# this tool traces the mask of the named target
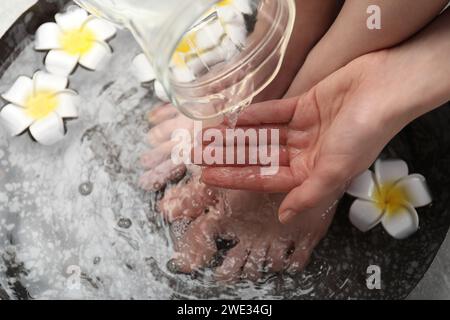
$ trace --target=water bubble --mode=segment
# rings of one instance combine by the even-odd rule
[[[106,158],[104,162],[106,166],[110,167],[113,166],[114,162],[114,159],[110,156]]]
[[[171,230],[173,235],[176,240],[180,240],[182,237],[186,232],[191,221],[189,219],[185,218],[181,219],[180,219],[173,222],[171,226]]]
[[[97,265],[101,262],[101,258],[99,257],[95,257],[93,261],[94,265]]]
[[[210,197],[212,197],[213,194],[213,190],[209,188],[206,190],[206,194]]]
[[[158,182],[157,182],[153,184],[153,190],[157,191],[161,189],[162,189],[162,184]]]
[[[79,187],[79,193],[84,196],[87,196],[91,194],[93,190],[93,184],[90,182],[83,182]]]
[[[132,225],[132,221],[130,219],[126,218],[121,218],[118,222],[118,226],[123,229],[129,229]]]

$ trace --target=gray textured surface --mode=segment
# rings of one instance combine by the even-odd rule
[[[38,1],[36,0],[4,0],[0,2],[0,35],[3,35],[4,33],[9,27],[24,10],[32,5]]]
[[[411,299],[422,299],[426,298],[435,299],[450,299],[450,239],[448,236],[434,262],[424,278],[410,296]],[[17,16],[27,8],[37,1],[33,0],[6,0],[0,2],[0,35],[2,35],[9,26],[13,23]]]

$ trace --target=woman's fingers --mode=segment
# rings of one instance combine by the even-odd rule
[[[262,275],[268,249],[268,243],[259,243],[254,243],[250,253],[242,270],[241,278],[245,280],[256,281],[260,279]]]
[[[291,120],[297,106],[298,98],[292,98],[290,99],[276,100],[259,103],[251,105],[246,108],[242,112],[239,116],[237,124],[239,126],[254,126],[268,124],[280,124],[287,123]]]
[[[305,180],[290,191],[282,203],[279,209],[279,218],[282,223],[288,223],[296,216],[308,210],[316,208],[325,203],[331,199],[339,199],[345,191],[347,182],[352,178],[351,172],[355,168],[349,163],[336,160],[325,163],[321,161]]]
[[[175,107],[169,104],[165,104],[157,107],[148,113],[148,120],[151,124],[156,125],[176,117],[179,113]]]
[[[208,265],[212,260],[217,251],[216,242],[216,237],[219,231],[218,223],[206,215],[200,217],[189,225],[189,228],[185,235],[178,245],[178,250],[174,258],[169,263],[169,269],[176,273],[190,273]]]
[[[209,168],[203,169],[201,180],[208,185],[227,189],[248,190],[262,192],[279,193],[288,192],[297,186],[298,182],[293,176],[289,167],[256,167],[229,167]],[[263,174],[267,172],[267,176]]]
[[[221,266],[218,267],[215,272],[215,277],[218,281],[229,282],[238,280],[241,277],[242,269],[246,261],[249,254],[249,248],[248,244],[242,241],[237,244],[236,246],[229,250]]]
[[[229,146],[234,145],[238,146],[249,145],[255,145],[259,144],[263,145],[267,144],[286,145],[289,131],[286,125],[268,124],[267,125],[249,126],[240,126],[233,128],[223,125],[216,127],[212,127],[203,129],[201,139],[203,145],[208,145],[213,144],[217,146]]]
[[[286,146],[270,146],[234,146],[236,147],[207,146],[203,147],[203,150],[195,149],[191,150],[191,160],[195,165],[209,167],[246,167],[253,166],[268,167],[272,166],[277,168],[281,166],[288,167],[290,162],[290,155]]]

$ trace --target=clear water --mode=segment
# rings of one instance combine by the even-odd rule
[[[154,209],[160,194],[142,192],[137,183],[142,172],[137,161],[143,151],[149,148],[146,142],[146,133],[150,129],[145,117],[155,102],[147,89],[142,88],[126,67],[139,52],[130,35],[122,31],[111,43],[115,50],[109,69],[93,73],[79,68],[71,78],[71,88],[76,89],[83,99],[79,107],[80,119],[67,123],[68,137],[54,147],[44,147],[32,142],[27,134],[13,139],[0,127],[0,283],[11,298],[60,299],[68,298],[97,299],[165,299],[181,297],[197,298],[238,297],[247,298],[278,297],[280,283],[272,277],[259,284],[243,283],[232,286],[219,285],[206,275],[201,279],[171,274],[165,267],[173,252],[166,227]],[[0,92],[7,90],[19,74],[31,75],[37,69],[42,68],[43,55],[34,51],[30,42],[2,77]],[[283,288],[306,294],[313,290],[311,279],[306,275],[300,280],[283,282]]]

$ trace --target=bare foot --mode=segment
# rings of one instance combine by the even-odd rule
[[[271,195],[240,191],[214,191],[196,180],[192,180],[186,184],[178,187],[161,202],[160,211],[174,223],[188,219],[192,222],[184,228],[184,234],[175,236],[175,258],[168,265],[173,272],[188,273],[206,267],[214,266],[220,247],[220,240],[235,244],[226,253],[221,264],[215,268],[215,275],[218,280],[229,281],[244,279],[255,281],[261,278],[264,273],[276,273],[284,271],[295,273],[301,271],[306,265],[314,248],[326,233],[334,214],[334,200],[300,216],[291,225],[282,225],[277,218],[277,210],[282,198],[282,195]],[[194,207],[188,203],[192,200],[204,199],[203,203],[198,201]]]
[[[176,142],[171,141],[171,135],[174,129],[183,128],[188,130],[192,127],[193,121],[180,114],[173,105],[161,105],[154,109],[149,115],[149,122],[154,125],[148,134],[148,142],[154,147],[141,156],[141,165],[146,171],[140,180],[140,185],[144,190],[151,191],[158,191],[166,186],[168,182],[174,181],[178,180],[186,174],[187,170],[185,164],[175,165],[171,159],[171,152]]]
[[[164,197],[157,206],[167,221],[171,223],[176,253],[175,258],[170,264],[173,271],[188,273],[200,268],[211,266],[215,261],[221,248],[220,241],[235,245],[225,253],[222,264],[214,269],[217,279],[227,281],[242,279],[257,280],[265,272],[278,273],[286,270],[294,273],[303,269],[309,259],[311,252],[327,231],[335,210],[330,208],[335,201],[330,201],[322,206],[302,215],[293,223],[287,226],[280,223],[276,214],[283,196],[254,193],[245,191],[219,191],[200,182],[198,173],[194,173],[188,181],[182,181],[176,186],[166,190]],[[170,139],[172,131],[176,128],[192,129],[193,122],[177,112],[175,108],[169,105],[157,107],[149,116],[149,120],[154,126],[147,136],[154,148],[143,155],[141,161],[147,171],[141,179],[141,186],[148,191],[156,191],[164,187],[168,182],[179,179],[188,170],[184,165],[174,166],[170,159],[173,143]]]

